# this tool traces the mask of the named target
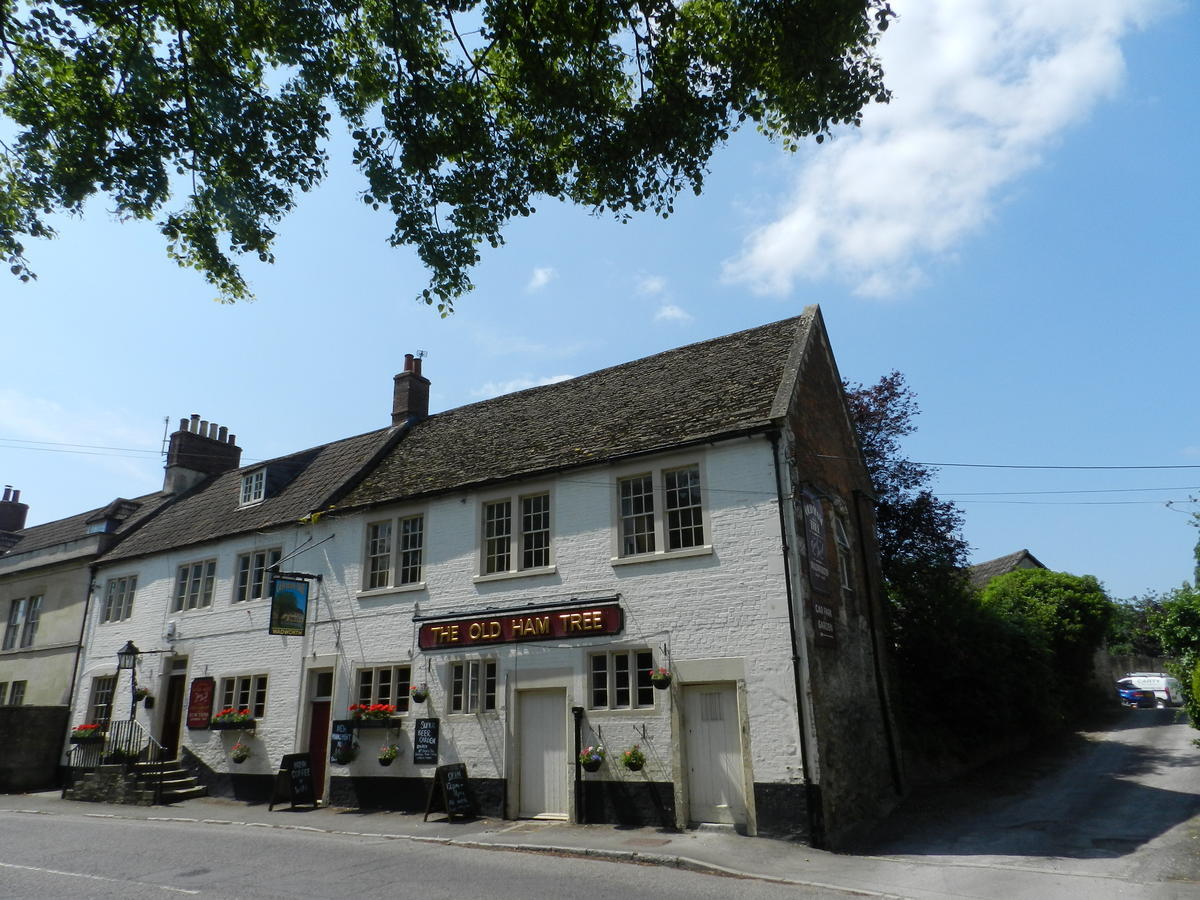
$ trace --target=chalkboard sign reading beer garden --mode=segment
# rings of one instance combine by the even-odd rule
[[[427,802],[425,821],[432,812],[444,810],[450,819],[457,815],[466,817],[475,816],[474,804],[471,800],[466,765],[462,763],[438,766]]]
[[[413,742],[413,762],[418,765],[425,764],[436,764],[438,760],[439,740],[439,718],[423,718],[416,721]]]

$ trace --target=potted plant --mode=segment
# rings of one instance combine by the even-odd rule
[[[380,704],[354,704],[349,707],[349,711],[356,725],[360,727],[395,727],[394,719],[396,711],[395,705],[378,703]]]
[[[244,763],[251,755],[251,747],[239,741],[232,746],[230,752],[230,756],[234,763],[239,764]]]
[[[240,710],[235,707],[226,707],[218,712],[213,718],[210,727],[215,730],[242,729],[252,728],[255,724],[255,720],[250,709],[246,708]]]
[[[399,749],[396,744],[386,744],[381,746],[378,755],[378,760],[380,765],[385,767],[389,766],[394,762],[398,755]]]
[[[96,723],[88,723],[75,726],[72,730],[70,736],[70,742],[75,744],[84,743],[97,743],[104,740],[105,735],[100,724]]]
[[[644,753],[640,750],[640,746],[636,744],[622,752],[622,764],[628,769],[632,771],[639,771],[644,767],[646,760]]]
[[[650,674],[650,679],[653,687],[660,690],[665,690],[670,686],[672,679],[671,674],[667,668],[661,666],[652,670]]]
[[[137,761],[139,755],[139,751],[130,748],[115,747],[117,748],[110,748],[103,762],[110,764],[121,764],[128,765]]]
[[[606,756],[606,752],[602,746],[598,745],[593,746],[589,745],[579,754],[579,763],[585,771],[594,772],[600,768]]]
[[[428,689],[426,684],[422,683],[421,685],[413,685],[410,691],[410,695],[413,701],[417,703],[424,703],[428,696]]]

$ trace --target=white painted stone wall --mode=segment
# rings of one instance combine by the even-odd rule
[[[754,782],[800,782],[801,770],[775,476],[768,441],[754,437],[620,466],[599,466],[496,490],[461,493],[363,514],[327,515],[316,524],[107,566],[99,575],[74,721],[82,721],[93,675],[113,673],[117,649],[131,638],[143,650],[171,649],[189,658],[188,681],[207,673],[219,681],[229,675],[269,674],[268,710],[251,742],[255,756],[242,766],[231,766],[226,755],[234,735],[183,729],[181,742],[216,770],[272,773],[281,755],[303,748],[307,735],[304,671],[336,660],[333,717],[342,718],[355,698],[354,673],[361,665],[412,664],[414,682],[427,681],[432,695],[424,705],[414,704],[407,718],[438,716],[441,720],[441,762],[466,761],[473,777],[509,777],[513,771],[513,733],[507,712],[519,687],[565,686],[569,706],[587,706],[587,654],[598,649],[653,649],[656,663],[686,672],[689,682],[740,671],[744,676]],[[700,462],[711,552],[615,565],[616,476]],[[532,604],[607,598],[619,593],[626,617],[624,634],[612,637],[422,653],[417,648],[414,615],[439,616]],[[481,503],[496,496],[551,490],[553,572],[478,581]],[[232,603],[236,557],[249,550],[282,547],[285,555],[311,540],[310,548],[284,563],[283,570],[321,574],[318,623],[304,638],[267,635],[268,602]],[[645,776],[657,781],[677,780],[678,757],[670,710],[672,692],[656,692],[654,709],[586,712],[585,745],[599,731],[611,757],[602,778],[632,777],[615,764],[621,749],[638,742],[649,758]],[[367,522],[415,512],[425,513],[425,588],[362,593],[364,539]],[[484,657],[499,660],[499,711],[459,716],[448,712],[449,661]],[[177,567],[209,557],[218,560],[213,608],[180,613],[170,612]],[[360,758],[348,767],[331,766],[332,775],[430,775],[430,768],[411,765],[411,721],[402,729],[400,758],[387,770],[378,766],[374,754],[385,732],[363,730]],[[107,578],[130,574],[139,576],[133,615],[125,622],[98,624]],[[165,657],[147,655],[138,677],[161,697],[165,692]],[[129,682],[121,676],[114,717],[127,715]],[[171,621],[177,623],[174,643],[164,638]]]

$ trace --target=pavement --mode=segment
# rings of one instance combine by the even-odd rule
[[[897,898],[1095,898],[1099,897],[1196,898],[1200,886],[1196,882],[1140,884],[1109,874],[1093,874],[1062,865],[1066,860],[1024,858],[997,861],[993,858],[849,855],[821,851],[796,843],[742,835],[716,826],[685,831],[600,825],[577,825],[556,821],[515,821],[478,818],[449,820],[440,812],[425,821],[422,814],[337,808],[292,809],[285,804],[272,811],[266,805],[210,796],[157,807],[122,806],[63,800],[57,791],[39,793],[0,795],[0,821],[25,814],[75,816],[199,824],[220,828],[273,828],[430,843],[498,851],[540,853],[672,867],[725,876],[754,879],[852,896]]]

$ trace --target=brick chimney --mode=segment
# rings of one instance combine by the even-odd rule
[[[241,448],[236,446],[236,436],[228,433],[228,428],[201,419],[199,415],[194,414],[189,418],[181,418],[179,430],[170,436],[163,491],[170,493],[181,493],[208,476],[240,467]]]
[[[10,485],[5,485],[0,503],[0,532],[15,532],[24,529],[29,506],[19,502],[20,490],[14,490]]]
[[[420,421],[428,416],[430,381],[421,375],[421,359],[411,354],[405,354],[405,364],[404,371],[394,376],[394,386],[392,420],[393,426]]]

